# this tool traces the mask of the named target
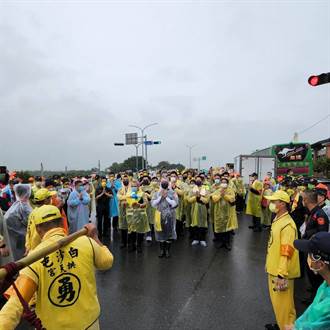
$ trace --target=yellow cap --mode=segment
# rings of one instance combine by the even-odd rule
[[[49,190],[45,188],[41,188],[36,192],[34,196],[34,200],[37,202],[42,201],[52,196],[56,195],[56,191],[49,191]]]
[[[35,225],[37,225],[48,222],[53,220],[62,218],[60,211],[56,206],[50,205],[44,205],[37,209],[34,217],[34,221]]]
[[[282,201],[286,203],[290,203],[290,198],[288,194],[285,191],[279,190],[272,195],[270,196],[266,196],[264,197],[268,200],[274,201],[278,200]]]

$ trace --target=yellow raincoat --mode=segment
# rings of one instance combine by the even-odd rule
[[[204,186],[199,187],[195,186],[192,190],[187,200],[191,205],[191,227],[208,228],[208,213],[207,206],[206,206],[209,202],[209,192],[208,187]],[[199,191],[200,195],[201,195],[200,199],[199,203],[196,196],[197,191]]]
[[[127,199],[126,201],[128,192],[130,190],[129,186],[125,186],[123,185],[121,189],[120,189],[118,193],[119,207],[119,229],[123,230],[127,230],[128,228],[126,215]]]
[[[226,232],[237,229],[238,227],[237,217],[235,203],[235,193],[233,189],[228,187],[229,188],[224,189],[218,186],[212,194],[211,198],[213,206],[212,211],[212,217],[214,225],[214,233],[221,233]]]
[[[260,218],[261,216],[261,200],[262,198],[261,193],[263,188],[263,185],[261,181],[255,180],[250,187],[251,190],[251,188],[256,191],[257,191],[261,194],[260,195],[255,194],[255,193],[250,190],[248,194],[246,210],[246,214],[249,215]]]
[[[263,190],[262,196],[262,200],[261,219],[261,224],[265,225],[266,226],[270,226],[271,224],[271,218],[272,214],[270,210],[269,209],[269,202],[263,197],[267,196],[271,196],[273,192],[272,191],[271,189],[265,189],[267,190]]]
[[[146,233],[150,231],[150,228],[146,210],[146,207],[148,202],[147,198],[142,190],[138,190],[136,194],[137,198],[134,198],[131,190],[130,189],[126,195],[126,203],[127,201],[126,210],[126,217],[128,228],[128,233],[134,232],[141,233]],[[140,208],[139,205],[143,205],[145,207]],[[143,204],[139,203],[142,202]]]

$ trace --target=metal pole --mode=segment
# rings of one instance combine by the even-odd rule
[[[146,170],[148,167],[148,163],[147,156],[148,158],[147,153],[147,143],[145,146],[145,166]],[[145,136],[145,141],[147,141],[147,136]]]
[[[142,169],[141,167],[142,171],[145,167],[144,160],[144,129],[141,130],[142,147],[142,161],[141,159],[142,163]]]
[[[159,124],[157,123],[153,123],[148,125],[143,128],[140,127],[135,125],[129,125],[129,127],[133,127],[139,129],[141,132],[141,136],[142,152],[142,168],[144,168],[144,137],[145,139],[144,134],[144,130],[152,126],[157,125]]]
[[[193,148],[189,147],[190,154],[190,158],[189,167],[191,170],[192,166],[192,149]]]
[[[138,145],[135,145],[136,151],[136,169],[138,172]]]
[[[202,158],[198,157],[198,169],[200,173],[200,165],[201,159]]]
[[[187,145],[185,146],[189,148],[189,167],[192,168],[192,150],[195,146],[196,148],[196,145]]]

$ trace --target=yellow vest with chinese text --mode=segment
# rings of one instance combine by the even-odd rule
[[[94,251],[90,238],[83,236],[66,246],[44,258],[34,263],[28,270],[32,270],[38,279],[37,300],[36,313],[47,330],[56,330],[60,329],[71,330],[86,329],[92,325],[99,317],[100,309],[96,288],[94,260]],[[64,237],[63,231],[52,231],[51,236],[39,244],[36,250],[40,249],[47,245]]]
[[[274,276],[278,276],[281,263],[281,257],[286,257],[288,261],[284,266],[287,273],[287,278],[290,279],[296,278],[300,276],[299,254],[297,250],[293,247],[293,240],[298,238],[297,229],[295,224],[293,220],[290,215],[287,213],[281,217],[277,220],[275,219],[271,227],[270,237],[269,237],[267,254],[266,263],[266,272]],[[289,242],[288,237],[284,236],[290,234],[293,239]],[[288,244],[282,244],[284,243],[290,243]]]

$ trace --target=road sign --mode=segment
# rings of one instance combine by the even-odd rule
[[[126,144],[122,143],[114,143],[115,146],[124,146]]]
[[[161,144],[161,141],[153,141],[153,144]]]
[[[206,159],[206,156],[202,156],[201,160],[206,161],[207,157]]]
[[[137,145],[138,143],[138,134],[136,133],[129,133],[125,134],[125,144],[128,145]]]
[[[153,141],[144,141],[144,144],[147,145],[152,145],[153,143]]]

